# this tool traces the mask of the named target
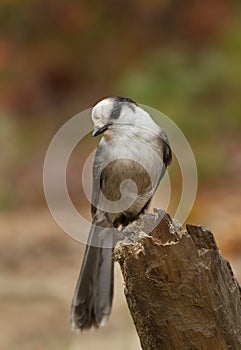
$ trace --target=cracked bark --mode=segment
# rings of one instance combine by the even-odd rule
[[[134,242],[127,239],[118,244],[115,250],[115,258],[120,264],[125,283],[125,295],[143,350],[201,350],[228,349],[241,350],[241,298],[240,288],[232,272],[231,266],[222,256],[210,231],[206,227],[188,225],[184,228],[173,222],[167,214],[160,210],[155,210],[155,214],[146,214],[135,222],[128,226],[128,230],[134,232],[135,238]]]

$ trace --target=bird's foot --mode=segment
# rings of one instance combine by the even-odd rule
[[[135,233],[132,231],[126,230],[125,230],[121,231],[121,232],[124,238],[122,239],[127,239],[129,241],[133,243],[135,243]]]
[[[123,232],[119,231],[116,229],[113,231],[115,232],[115,236],[118,241],[121,241],[125,239],[125,234],[124,236]]]
[[[111,225],[114,231],[114,234],[116,238],[118,241],[122,241],[122,240],[126,239],[133,243],[135,242],[135,236],[134,232],[127,230],[123,229],[120,231],[115,227],[110,217],[109,213],[105,213],[105,217],[108,223],[109,224]]]

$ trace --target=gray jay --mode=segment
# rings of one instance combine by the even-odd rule
[[[93,136],[102,135],[96,152],[93,167],[93,185],[91,209],[92,217],[92,223],[80,273],[71,306],[71,324],[73,329],[84,330],[104,324],[111,312],[113,293],[113,271],[114,265],[112,256],[114,247],[117,239],[125,235],[124,228],[130,223],[138,218],[148,207],[152,197],[172,158],[171,149],[166,134],[153,120],[148,113],[132,100],[126,97],[110,97],[101,101],[94,106],[91,116],[94,124]]]

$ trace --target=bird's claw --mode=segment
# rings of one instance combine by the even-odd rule
[[[125,235],[121,232],[117,230],[115,230],[115,235],[117,240],[120,241],[124,240],[125,239]]]
[[[116,234],[118,240],[121,241],[125,239],[126,239],[131,242],[134,243],[135,241],[135,236],[134,232],[130,231],[125,231],[126,230],[122,231],[117,231]]]

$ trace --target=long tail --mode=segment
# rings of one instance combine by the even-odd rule
[[[113,271],[114,265],[112,257],[113,253],[112,243],[113,237],[109,232],[105,234],[105,228],[93,225],[90,232],[89,237],[88,244],[86,248],[79,277],[77,283],[71,307],[71,325],[73,329],[88,329],[93,326],[98,327],[106,322],[111,311],[113,295]],[[105,247],[112,247],[110,248],[103,248]]]

